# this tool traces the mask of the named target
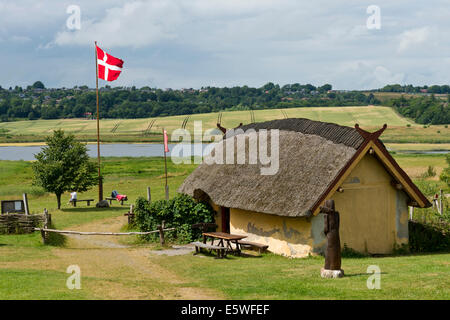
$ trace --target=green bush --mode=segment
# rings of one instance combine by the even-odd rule
[[[427,252],[450,251],[450,224],[444,221],[440,223],[423,223],[415,221],[409,221],[408,228],[409,226],[409,247],[412,252]]]
[[[141,197],[137,199],[135,209],[135,223],[139,230],[143,232],[157,230],[157,228],[164,220],[166,228],[176,228],[176,230],[165,234],[165,238],[169,241],[175,241],[181,243],[187,243],[200,238],[202,232],[198,229],[193,229],[190,225],[203,222],[210,223],[214,221],[214,211],[208,203],[196,202],[190,197],[184,194],[180,194],[168,201],[162,200],[149,203],[147,200]],[[149,241],[157,241],[159,238],[158,232],[153,234],[143,236],[143,238]]]
[[[427,169],[428,170],[424,172],[421,176],[421,177],[425,179],[427,178],[436,176],[436,171],[434,167],[434,166],[429,165]]]

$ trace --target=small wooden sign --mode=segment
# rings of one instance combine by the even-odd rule
[[[25,213],[25,208],[24,201],[22,200],[2,200],[1,203],[1,214],[12,213]]]

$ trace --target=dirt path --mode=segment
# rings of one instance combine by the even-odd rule
[[[103,236],[67,235],[67,245],[63,248],[52,248],[53,258],[27,261],[27,268],[45,269],[65,272],[69,265],[78,265],[81,271],[82,287],[101,299],[224,299],[221,294],[212,290],[202,288],[190,287],[187,283],[192,283],[192,279],[184,279],[155,262],[157,255],[152,253],[149,248],[128,246],[120,243],[117,236]],[[93,222],[70,228],[70,230],[83,231],[119,232],[121,227],[126,223],[126,217],[118,217]],[[23,267],[23,262],[10,262],[4,267]]]

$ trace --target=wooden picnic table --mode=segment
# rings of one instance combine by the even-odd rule
[[[236,254],[240,254],[241,252],[241,245],[239,244],[239,240],[241,240],[247,237],[248,236],[232,234],[223,232],[206,232],[204,233],[203,234],[203,243],[206,244],[207,238],[208,237],[212,238],[211,243],[211,245],[214,245],[214,240],[219,240],[219,241],[218,245],[223,247],[227,250],[232,252]],[[231,243],[234,243],[236,247],[234,248],[232,247]],[[224,242],[225,240],[226,244],[225,246]]]

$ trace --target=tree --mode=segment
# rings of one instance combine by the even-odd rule
[[[87,152],[87,147],[86,145],[76,141],[73,134],[65,135],[64,131],[59,129],[54,131],[52,136],[45,137],[47,146],[43,147],[42,151],[35,155],[37,161],[33,163],[34,180],[33,184],[43,187],[47,192],[51,192],[55,194],[57,198],[58,209],[61,209],[61,196],[64,192],[71,191],[83,192],[87,190],[98,183],[96,165],[90,161]]]
[[[446,159],[448,166],[442,172],[440,176],[440,180],[444,182],[450,187],[450,154],[447,154]]]
[[[31,86],[35,89],[45,89],[45,88],[44,84],[40,81],[37,81]]]

